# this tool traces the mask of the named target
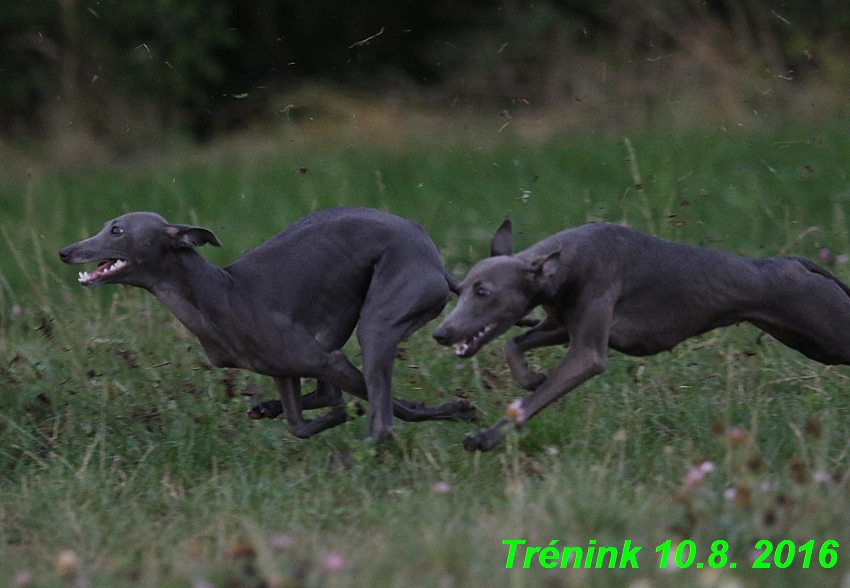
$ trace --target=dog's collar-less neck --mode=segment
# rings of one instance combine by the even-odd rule
[[[227,300],[230,282],[222,270],[195,251],[181,251],[173,256],[167,270],[168,279],[159,281],[148,290],[168,307],[175,316],[187,329],[200,338],[215,340],[220,338],[217,333],[218,329],[211,317],[209,310],[218,307]]]

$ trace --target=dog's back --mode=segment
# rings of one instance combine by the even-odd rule
[[[290,315],[299,323],[306,325],[330,348],[338,348],[347,340],[361,316],[361,311],[370,289],[381,289],[400,319],[408,313],[408,301],[400,297],[392,299],[391,292],[403,282],[408,286],[418,283],[433,296],[448,300],[449,287],[444,267],[435,246],[422,227],[413,222],[386,212],[366,208],[345,207],[319,211],[304,217],[224,269],[255,299],[268,306],[268,311]]]

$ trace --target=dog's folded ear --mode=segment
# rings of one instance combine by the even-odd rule
[[[175,248],[193,248],[202,246],[206,243],[218,247],[222,245],[210,230],[200,227],[196,227],[188,225],[173,224],[169,224],[165,231],[168,239],[169,245]]]
[[[513,247],[512,230],[512,225],[510,219],[506,219],[500,226],[495,233],[491,243],[490,256],[511,256]]]
[[[528,278],[538,290],[547,290],[552,283],[552,278],[558,271],[560,267],[561,255],[561,251],[556,251],[546,257],[532,262]]]

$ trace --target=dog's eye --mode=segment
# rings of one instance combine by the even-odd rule
[[[117,226],[113,226],[111,229],[111,234],[115,235],[119,235],[123,233],[123,229]]]
[[[486,297],[490,295],[490,291],[486,288],[482,287],[477,287],[475,290],[475,295],[481,297]]]

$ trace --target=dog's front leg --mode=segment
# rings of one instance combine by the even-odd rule
[[[507,417],[498,421],[489,428],[464,440],[464,448],[469,451],[487,451],[498,445],[505,438],[507,429],[513,422],[519,427],[546,406],[578,386],[590,378],[603,372],[606,356],[589,350],[578,351],[572,346],[559,366],[545,382],[526,398],[512,402],[506,411]]]
[[[575,388],[590,378],[603,372],[607,361],[608,336],[613,314],[612,296],[600,296],[579,310],[574,316],[581,316],[582,320],[571,334],[571,344],[560,364],[547,380],[526,398],[512,402],[506,411],[506,418],[501,419],[489,428],[464,440],[464,448],[470,451],[486,451],[492,449],[502,441],[506,434],[506,429],[512,422],[519,426],[523,424],[546,406]]]
[[[546,346],[568,343],[570,339],[568,329],[551,318],[547,316],[543,321],[528,331],[506,342],[504,349],[504,355],[513,377],[522,388],[529,390],[535,390],[546,381],[546,375],[531,370],[523,354],[530,349]]]
[[[478,451],[489,451],[498,445],[506,437],[506,429],[512,424],[510,420],[503,418],[498,421],[488,428],[474,435],[469,436],[464,439],[463,444],[464,449],[471,452]]]

